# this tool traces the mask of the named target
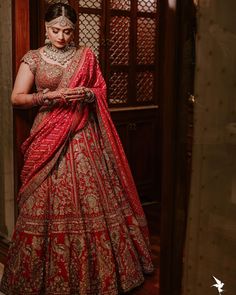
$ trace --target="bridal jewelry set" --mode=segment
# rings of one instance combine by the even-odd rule
[[[76,51],[76,48],[73,43],[65,46],[64,48],[60,49],[57,48],[53,46],[51,42],[47,39],[45,41],[46,45],[43,50],[43,52],[44,56],[56,62],[63,66],[64,65],[71,60],[74,55]],[[51,27],[58,23],[63,27],[69,27],[73,29],[74,30],[75,29],[75,25],[70,20],[70,19],[65,16],[65,8],[63,5],[62,10],[62,15],[50,21],[45,23],[47,28]]]
[[[71,60],[74,55],[76,51],[76,47],[74,46],[68,45],[65,47],[61,49],[59,49],[55,47],[51,44],[48,44],[44,47],[43,52],[44,56],[58,63],[63,66],[69,62]]]

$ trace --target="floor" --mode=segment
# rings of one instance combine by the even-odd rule
[[[145,281],[142,286],[139,287],[128,293],[127,295],[159,295],[159,269],[160,247],[160,209],[158,204],[150,204],[144,206],[144,210],[146,215],[149,227],[150,232],[151,246],[155,270],[153,274],[149,275],[147,275]],[[0,279],[1,279],[3,271],[4,266],[0,263]],[[0,295],[4,294],[0,292]]]

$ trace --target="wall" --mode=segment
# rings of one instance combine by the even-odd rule
[[[10,0],[5,0],[0,2],[0,79],[0,144],[0,235],[9,238],[12,233],[14,225],[14,196],[13,173],[13,134],[12,111],[10,100],[12,85],[12,50],[11,5],[12,5]]]
[[[224,282],[225,294],[236,294],[236,94],[236,20],[235,16],[236,6],[236,0],[198,0],[198,29],[196,49],[197,58],[195,88],[195,95],[196,99],[194,125],[195,130],[193,152],[193,167],[186,246],[185,250],[184,261],[183,294],[188,295],[213,294],[219,294],[217,288],[213,287],[214,281],[212,275]]]

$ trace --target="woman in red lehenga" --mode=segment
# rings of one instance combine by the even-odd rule
[[[30,51],[23,57],[12,94],[13,105],[24,108],[39,105],[40,107],[29,137],[23,144],[24,164],[21,176],[22,184],[18,197],[19,214],[0,288],[5,294],[24,295],[48,294],[58,295],[77,294],[86,295],[113,295],[126,292],[141,284],[144,279],[143,274],[153,272],[153,266],[150,255],[147,225],[128,164],[118,136],[110,117],[106,100],[106,87],[94,54],[89,48],[76,48],[71,44],[76,18],[75,12],[71,6],[59,3],[50,6],[45,16],[47,33],[50,43],[40,49]],[[37,88],[37,93],[29,94],[34,81]]]

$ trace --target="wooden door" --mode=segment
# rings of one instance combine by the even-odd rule
[[[161,177],[162,181],[161,202],[161,228],[160,295],[180,295],[182,286],[182,268],[184,261],[184,248],[185,242],[186,224],[188,212],[188,202],[190,191],[191,169],[192,135],[193,137],[193,105],[191,96],[194,90],[195,54],[196,12],[195,1],[183,0],[168,0],[161,3],[163,16],[161,23],[162,39],[161,37],[162,47],[161,52],[162,64],[161,68],[162,84],[160,96],[162,97],[160,105],[161,115],[161,135],[162,166]]]
[[[158,162],[159,147],[158,142],[158,118],[159,114],[158,103],[158,48],[159,40],[158,29],[159,11],[157,8],[159,4],[158,0],[151,1],[147,0],[137,0],[135,1],[108,1],[107,7],[105,7],[106,25],[105,44],[106,72],[106,76],[108,87],[108,100],[113,120],[118,128],[120,135],[123,139],[123,143],[140,196],[143,203],[151,201],[160,201],[160,166]],[[123,125],[123,134],[119,126]]]

